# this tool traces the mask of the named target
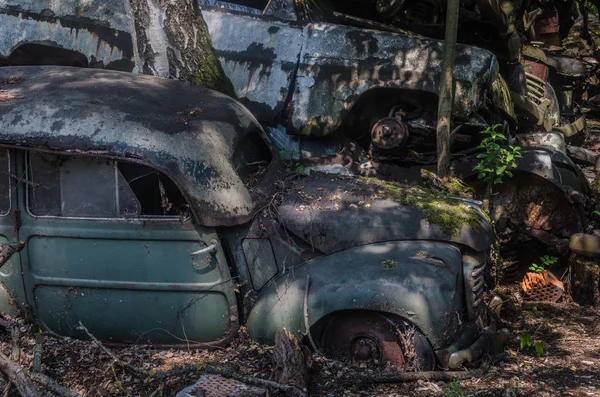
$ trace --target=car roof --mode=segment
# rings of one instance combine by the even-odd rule
[[[260,133],[273,154],[273,149],[257,121],[243,105],[226,95],[201,87],[178,81],[142,75],[97,69],[41,66],[0,67],[0,144],[68,153],[102,155],[146,164],[166,174],[176,183],[188,200],[199,223],[208,226],[232,226],[250,220],[259,204],[256,198],[268,194],[268,180],[275,167],[270,167],[263,176],[263,182],[250,191],[237,173],[232,160],[237,143],[249,133]]]

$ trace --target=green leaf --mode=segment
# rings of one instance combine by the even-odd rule
[[[535,344],[535,350],[538,357],[541,357],[544,353],[545,349],[545,345],[543,341],[540,341]]]
[[[520,340],[520,349],[522,350],[523,348],[532,346],[532,342],[533,344],[531,337],[527,332],[523,332],[521,335]]]
[[[501,166],[496,170],[496,174],[498,175],[502,175],[506,169],[508,167],[506,166]]]

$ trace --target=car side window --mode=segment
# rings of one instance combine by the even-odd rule
[[[10,213],[11,205],[11,178],[10,157],[8,149],[0,149],[0,216],[5,216]]]
[[[163,175],[149,167],[137,164],[120,162],[110,159],[82,156],[77,157],[31,152],[28,156],[28,173],[29,177],[28,208],[33,216],[107,218],[132,218],[180,215],[187,207],[181,194],[174,184]]]

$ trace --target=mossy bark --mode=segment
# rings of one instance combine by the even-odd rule
[[[597,259],[584,258],[573,254],[570,259],[570,263],[572,271],[571,278],[571,293],[574,300],[578,303],[596,306],[600,306],[600,267]]]
[[[199,85],[236,97],[233,85],[225,74],[219,61],[214,52],[212,41],[205,22],[194,0],[130,0],[136,35],[138,55],[143,73],[173,78]]]

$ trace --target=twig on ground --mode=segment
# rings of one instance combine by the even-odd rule
[[[34,347],[34,354],[33,359],[32,372],[41,372],[42,368],[43,343],[43,336],[41,328],[35,326]]]
[[[12,383],[11,381],[8,381],[3,391],[3,395],[4,397],[8,397],[9,394],[13,384]]]
[[[306,393],[293,386],[285,385],[275,382],[258,378],[243,375],[229,369],[207,365],[186,365],[167,371],[149,371],[138,368],[124,361],[108,349],[93,335],[89,331],[80,321],[77,329],[86,333],[88,337],[110,357],[125,370],[140,376],[150,379],[162,381],[168,378],[196,372],[202,372],[208,374],[218,375],[229,378],[254,386],[260,386],[285,392],[294,397],[306,397]]]
[[[318,353],[318,349],[312,337],[310,330],[310,325],[308,313],[308,296],[311,284],[311,280],[309,275],[307,271],[306,278],[306,285],[304,297],[304,305],[303,303],[305,331],[307,337],[313,349],[313,352]]]
[[[18,363],[20,359],[20,338],[21,336],[19,324],[15,322],[10,323],[11,347],[11,360]]]
[[[21,396],[32,397],[40,397],[40,394],[27,375],[27,373],[23,367],[12,361],[0,351],[0,370],[8,377],[8,381],[13,383],[19,392]]]
[[[367,376],[358,375],[346,381],[342,380],[343,384],[361,384],[384,383],[390,383],[411,382],[420,380],[437,381],[451,381],[455,379],[463,380],[472,378],[476,376],[473,372],[461,371],[425,371],[421,372],[401,372],[394,374],[373,375]]]
[[[61,385],[53,379],[48,376],[41,373],[31,373],[29,376],[32,380],[42,385],[51,391],[63,397],[82,397],[82,395],[71,390]]]

